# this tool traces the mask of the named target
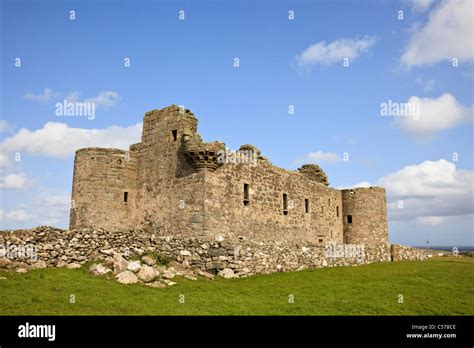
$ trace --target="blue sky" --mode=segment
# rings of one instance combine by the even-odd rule
[[[91,145],[125,146],[129,141],[138,143],[143,114],[149,110],[175,104],[191,109],[199,119],[199,130],[205,141],[222,140],[233,150],[245,143],[256,144],[275,165],[294,170],[303,162],[317,162],[327,173],[332,187],[383,185],[388,193],[390,221],[390,240],[406,244],[424,245],[427,239],[434,245],[473,245],[473,59],[472,1],[414,1],[226,1],[2,1],[1,5],[1,117],[0,150],[1,177],[0,228],[32,227],[41,223],[67,227],[74,149]],[[55,116],[55,103],[65,100],[94,101],[97,106],[95,118]],[[420,117],[381,116],[380,105],[389,100],[399,103],[418,102],[421,106]],[[179,10],[184,10],[185,20],[179,20]],[[130,58],[130,67],[124,67],[124,58]],[[75,20],[70,19],[70,10],[75,11]],[[289,20],[289,11],[294,11],[294,20]],[[290,104],[294,106],[294,115],[288,112]],[[21,66],[15,66],[16,58],[21,58]],[[234,66],[234,58],[239,58],[239,67]],[[349,66],[343,66],[344,58],[348,58]]]

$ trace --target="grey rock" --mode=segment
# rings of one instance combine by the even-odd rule
[[[93,264],[89,269],[94,275],[98,275],[99,276],[107,274],[111,272],[113,272],[108,268],[107,268],[101,264]]]
[[[233,270],[229,268],[226,268],[220,271],[219,271],[217,275],[223,277],[227,279],[234,278],[234,272]]]
[[[72,263],[68,265],[67,268],[70,269],[76,269],[81,268],[81,265],[77,263]]]
[[[116,278],[119,283],[126,284],[133,284],[138,282],[138,278],[137,277],[133,272],[129,271],[125,271],[120,273],[116,276]]]
[[[154,280],[159,276],[159,272],[157,271],[153,268],[145,265],[141,267],[137,274],[138,279],[146,283],[150,282]]]
[[[141,265],[140,261],[130,261],[127,266],[127,270],[136,273],[140,270]]]
[[[144,255],[141,259],[143,263],[149,266],[153,266],[156,265],[156,259],[154,257],[147,255],[145,257]]]

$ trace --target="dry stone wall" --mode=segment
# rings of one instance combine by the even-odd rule
[[[425,259],[426,255],[422,250],[382,243],[377,245],[366,245],[330,244],[323,246],[312,243],[297,243],[285,241],[260,241],[249,239],[244,236],[234,239],[227,239],[222,236],[217,236],[213,239],[196,237],[188,238],[179,238],[175,236],[160,236],[152,231],[134,230],[111,231],[89,228],[78,230],[65,230],[49,227],[40,227],[30,230],[0,231],[0,267],[17,268],[67,267],[72,264],[80,264],[106,258],[116,252],[127,257],[138,255],[151,251],[168,257],[186,267],[191,267],[216,274],[220,271],[225,274],[235,276],[244,276],[285,271],[293,271],[311,268],[357,265],[383,261]]]

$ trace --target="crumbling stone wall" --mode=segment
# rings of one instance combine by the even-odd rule
[[[141,230],[118,230],[112,231],[90,228],[78,230],[65,230],[49,227],[39,227],[34,229],[17,231],[0,231],[0,267],[19,268],[65,267],[72,263],[83,263],[105,258],[116,252],[126,256],[138,255],[148,251],[152,251],[163,254],[187,267],[192,267],[214,273],[224,269],[231,269],[234,274],[239,276],[326,267],[358,265],[380,261],[426,259],[426,254],[421,250],[409,247],[395,246],[386,243],[367,245],[330,244],[322,245],[309,242],[305,243],[290,241],[260,241],[244,237],[232,239],[227,239],[217,235],[214,239],[197,237],[181,238],[175,235],[167,236],[160,236],[156,233],[145,233]],[[34,246],[36,258],[5,255],[5,251],[12,252],[20,245]]]

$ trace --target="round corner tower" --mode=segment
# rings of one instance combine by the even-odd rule
[[[367,188],[341,189],[342,195],[343,226],[344,238],[344,242],[348,244],[376,244],[388,242],[388,232],[386,198],[385,189],[380,187],[369,187]]]
[[[72,194],[70,217],[70,229],[92,226],[115,229],[120,227],[134,225],[132,220],[135,196],[136,161],[134,151],[129,152],[117,149],[97,148],[84,148],[75,152]]]

